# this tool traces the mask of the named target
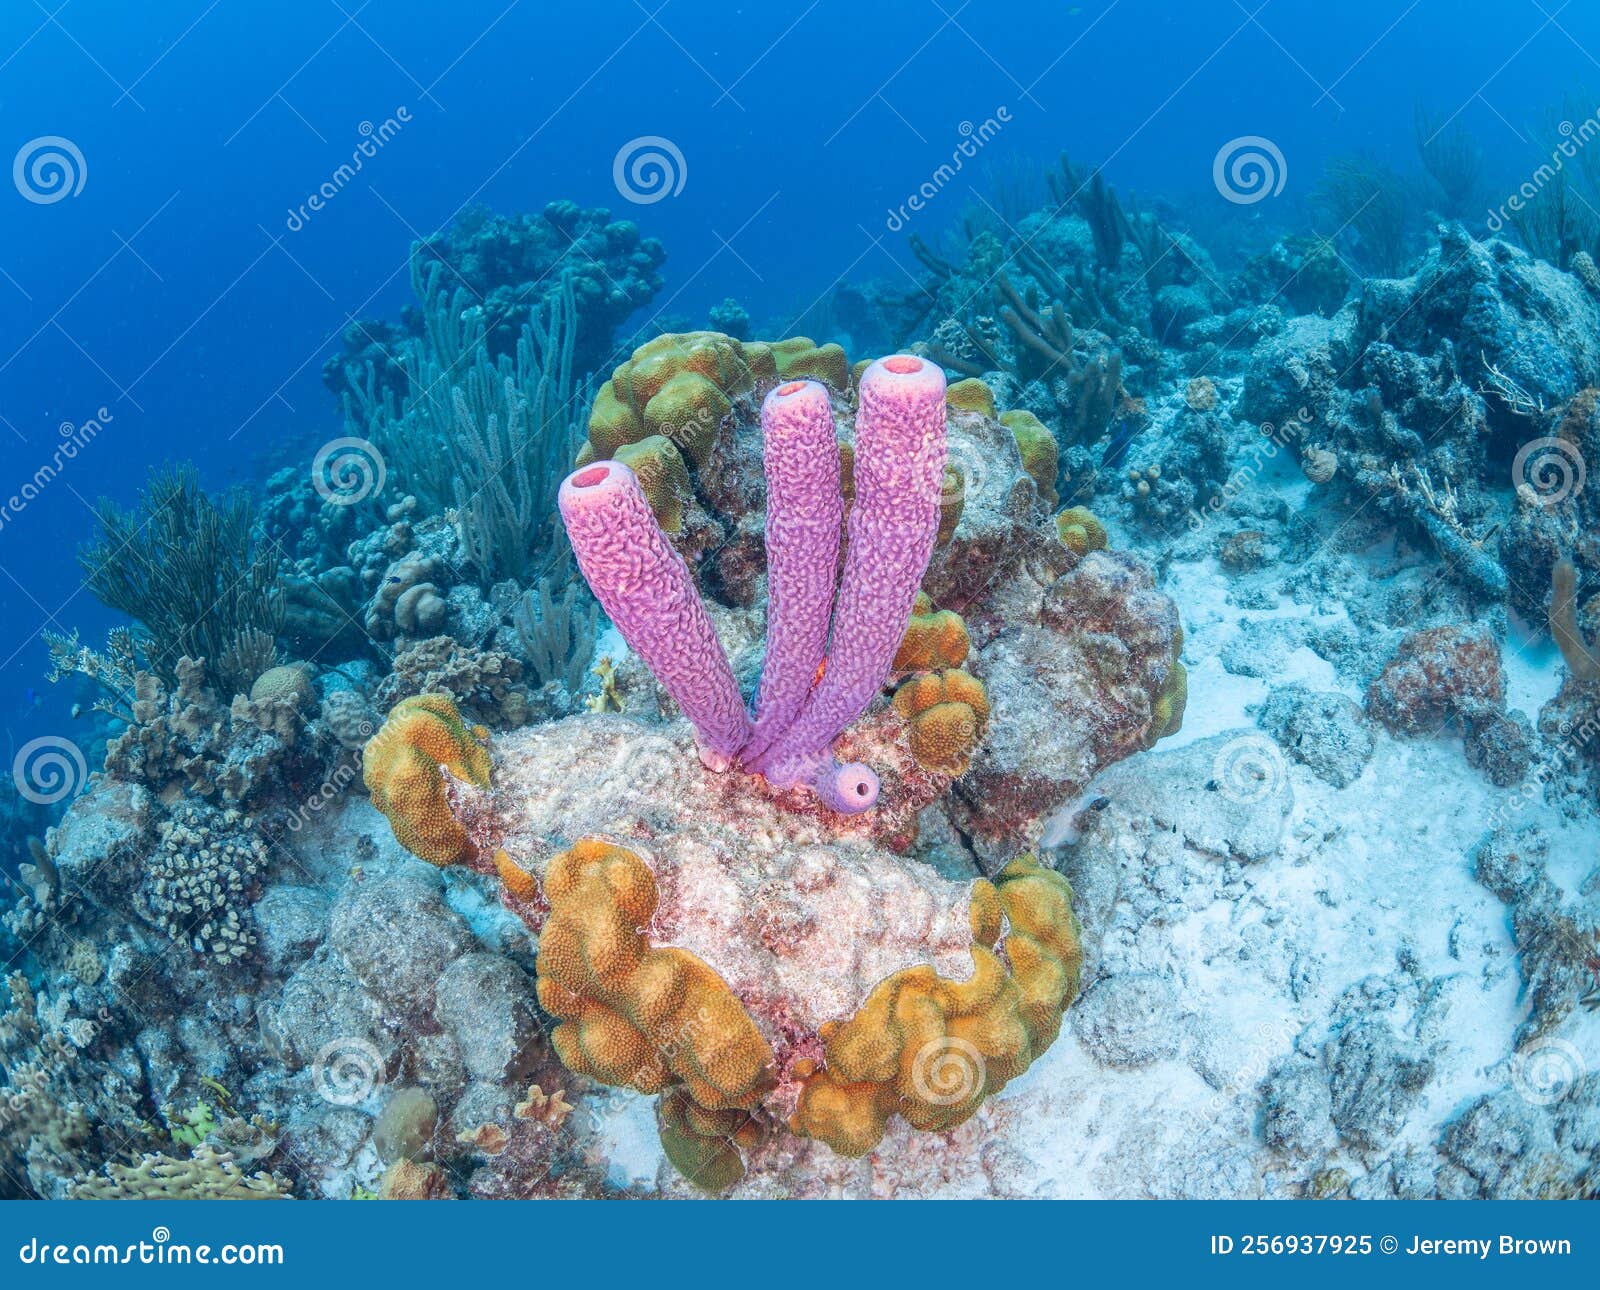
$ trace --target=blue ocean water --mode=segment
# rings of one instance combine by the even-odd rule
[[[1329,157],[1352,153],[1415,172],[1413,115],[1419,104],[1466,126],[1485,150],[1491,187],[1515,185],[1550,147],[1561,95],[1599,77],[1600,15],[1590,5],[1363,0],[1332,6],[1310,0],[973,4],[947,0],[728,6],[682,0],[587,3],[285,0],[266,9],[218,0],[16,0],[0,10],[0,103],[6,156],[53,137],[70,144],[70,197],[31,201],[18,185],[0,186],[0,494],[21,494],[72,427],[103,421],[104,432],[0,524],[0,718],[11,746],[65,727],[68,696],[43,684],[45,626],[98,638],[118,620],[83,590],[73,552],[92,532],[91,504],[102,494],[131,503],[153,464],[192,459],[207,486],[250,485],[339,431],[339,413],[318,375],[352,318],[396,315],[409,298],[407,248],[474,202],[515,213],[560,198],[611,208],[666,245],[665,286],[636,327],[704,325],[707,309],[731,295],[759,319],[801,318],[839,282],[916,275],[908,233],[936,241],[1013,157],[1047,165],[1063,149],[1128,192],[1165,199],[1193,226],[1238,249],[1291,225]],[[1232,205],[1212,185],[1218,146],[1243,135],[1268,138],[1283,155],[1282,190],[1271,204]],[[671,195],[640,205],[619,192],[612,171],[620,147],[645,135],[668,139],[682,158]],[[320,210],[295,215],[385,121],[398,128]],[[984,151],[915,212],[904,204],[976,129]]]

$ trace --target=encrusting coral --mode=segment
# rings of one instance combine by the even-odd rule
[[[675,947],[654,948],[640,929],[650,927],[659,901],[654,877],[639,857],[618,846],[590,837],[554,858],[545,872],[543,890],[552,910],[541,934],[537,964],[539,1003],[560,1021],[551,1038],[559,1057],[575,1072],[651,1094],[680,1084],[698,1106],[714,1111],[751,1110],[769,1083],[773,1052],[742,1005],[716,973],[693,954]]]
[[[381,731],[363,749],[364,779],[375,805],[388,819],[397,839],[412,853],[436,865],[447,865],[459,860],[471,845],[466,832],[451,812],[443,777],[443,771],[485,790],[489,786],[490,764],[482,728],[469,728],[448,695],[432,694],[407,699],[396,705]]]
[[[965,773],[990,715],[989,698],[980,680],[957,668],[936,672],[921,672],[903,682],[893,697],[894,709],[909,722],[908,743],[914,759],[923,769],[956,778]]]
[[[961,616],[952,610],[937,610],[926,593],[919,592],[914,604],[913,613],[891,667],[893,672],[928,671],[948,667],[960,667],[966,660],[971,644],[966,625]]]
[[[820,1027],[826,1065],[807,1075],[790,1128],[825,1142],[843,1155],[862,1155],[878,1144],[892,1115],[899,1114],[917,1129],[938,1132],[958,1126],[1056,1040],[1063,1012],[1077,995],[1082,959],[1070,884],[1026,855],[1012,862],[992,882],[974,883],[971,904],[973,974],[964,981],[949,980],[927,966],[904,969],[878,984],[854,1017]]]
[[[1056,483],[1059,462],[1059,445],[1053,433],[1032,413],[1024,409],[1014,409],[1001,414],[999,420],[1011,430],[1016,441],[1024,469],[1033,480],[1045,504],[1053,508],[1058,502]]]

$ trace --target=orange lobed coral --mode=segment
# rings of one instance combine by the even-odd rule
[[[952,668],[937,672],[921,672],[904,681],[894,695],[893,707],[909,724],[908,745],[915,760],[923,769],[955,777],[965,773],[991,712],[986,689],[980,681],[962,669]]]
[[[387,817],[397,840],[412,853],[438,866],[450,865],[463,858],[471,846],[467,833],[450,811],[442,770],[483,790],[490,786],[490,763],[484,727],[468,727],[448,694],[425,694],[403,700],[392,709],[381,731],[362,749],[364,779],[375,807]]]
[[[647,865],[630,850],[588,837],[554,858],[545,873],[543,889],[552,910],[541,935],[536,965],[539,1002],[560,1021],[551,1037],[558,1056],[574,1072],[651,1094],[679,1085],[698,1106],[715,1111],[751,1111],[772,1081],[773,1052],[736,996],[712,968],[684,949],[652,947],[642,929],[649,927],[659,901],[655,880]]]
[[[976,882],[971,900],[973,974],[967,981],[951,981],[925,965],[896,972],[878,985],[852,1018],[820,1027],[826,1055],[823,1067],[803,1073],[803,1089],[789,1128],[853,1157],[875,1148],[895,1113],[919,1130],[943,1132],[970,1118],[985,1100],[1022,1072],[1057,1038],[1063,1012],[1078,992],[1082,955],[1070,883],[1028,855],[1011,862],[992,883]]]
[[[970,650],[970,640],[964,620],[958,613],[950,610],[936,610],[930,597],[919,591],[914,604],[913,614],[892,665],[894,672],[926,671],[949,667],[959,667],[965,662]]]

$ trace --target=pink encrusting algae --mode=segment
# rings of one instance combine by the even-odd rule
[[[945,379],[941,367],[915,356],[897,355],[872,363],[861,375],[855,450],[855,496],[848,525],[849,550],[834,602],[842,498],[839,455],[826,388],[813,381],[792,381],[770,392],[762,408],[768,492],[766,526],[769,588],[768,647],[752,725],[686,564],[661,533],[633,474],[617,462],[601,461],[575,471],[561,487],[560,508],[580,566],[602,607],[694,724],[705,764],[719,771],[738,763],[781,789],[809,786],[829,808],[848,815],[872,808],[878,798],[879,778],[864,764],[837,765],[831,745],[867,709],[888,676],[936,541],[946,447]]]

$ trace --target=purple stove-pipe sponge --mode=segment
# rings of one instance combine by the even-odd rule
[[[662,533],[633,472],[619,461],[602,461],[580,468],[567,477],[559,490],[559,508],[582,574],[606,613],[630,647],[641,657],[695,727],[702,760],[714,770],[726,770],[752,731],[736,681],[686,565]]]
[[[897,355],[875,361],[862,373],[855,429],[855,497],[848,524],[849,549],[836,603],[825,671],[793,722],[751,766],[780,788],[808,783],[832,809],[854,814],[877,801],[877,777],[864,765],[836,766],[830,753],[833,741],[865,711],[884,683],[909,622],[915,598],[936,542],[946,449],[946,382],[940,366],[912,355]]]
[[[834,595],[843,512],[839,449],[828,390],[815,380],[788,381],[768,393],[761,410],[766,488],[767,628],[766,654],[756,700],[756,719],[751,739],[740,753],[741,761],[754,762],[791,723],[807,697],[826,652]]]

